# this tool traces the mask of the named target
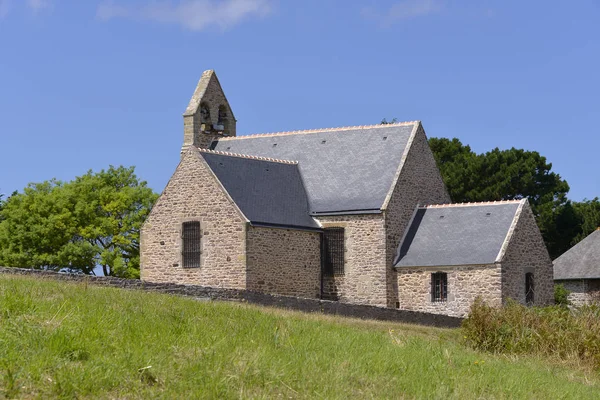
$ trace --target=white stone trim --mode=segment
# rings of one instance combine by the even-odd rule
[[[402,126],[414,124],[415,126],[420,125],[420,121],[405,121],[407,122],[402,122],[390,124],[362,125],[356,126],[334,127],[330,128],[322,128],[305,130],[287,131],[267,133],[250,134],[241,136],[220,138],[219,141],[239,140],[248,138],[263,137],[278,136],[300,134],[305,134],[327,132],[332,132],[362,129],[369,129],[384,128],[392,126]]]
[[[427,208],[445,208],[456,207],[479,206],[497,205],[502,204],[509,204],[522,203],[524,200],[501,200],[499,201],[476,202],[458,203],[445,204],[441,204],[425,205],[420,207],[424,209]]]
[[[265,157],[235,153],[214,150],[199,148],[197,149],[202,153],[215,154],[240,158],[256,160],[271,162],[286,164],[297,165],[299,161],[290,160],[274,159],[276,158]]]
[[[508,232],[497,256],[495,262],[500,263],[504,257],[506,253],[509,243],[512,238],[517,225],[524,206],[527,202],[527,199],[523,199],[518,201],[520,206],[518,207]]]
[[[421,126],[421,121],[415,121],[411,123],[414,124],[413,129],[409,137],[407,144],[405,148],[397,170],[392,183],[381,208],[382,212],[386,210],[392,197],[394,190],[396,187],[403,168],[406,162],[409,153],[412,147],[415,138]],[[385,124],[381,126],[386,126]]]

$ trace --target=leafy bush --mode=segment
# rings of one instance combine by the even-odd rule
[[[586,306],[571,310],[562,306],[553,306],[541,308],[529,308],[510,300],[503,308],[494,308],[487,305],[479,298],[473,304],[469,315],[462,325],[463,334],[468,343],[474,348],[495,353],[516,354],[537,354],[567,358],[575,357],[600,369],[600,306]]]
[[[554,286],[554,294],[555,304],[558,305],[562,306],[566,306],[570,305],[570,300],[569,302],[568,297],[571,292],[565,288],[563,284],[558,284]]]

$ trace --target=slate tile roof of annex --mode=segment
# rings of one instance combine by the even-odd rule
[[[201,155],[234,201],[252,224],[296,228],[320,229],[319,224],[309,215],[308,200],[298,167],[296,162],[262,159],[238,155],[200,150]]]
[[[493,264],[496,260],[511,229],[519,207],[522,201],[505,201],[507,202],[486,203],[454,204],[424,207],[417,207],[414,217],[410,224],[409,228],[398,248],[394,265],[400,267],[443,266]]]
[[[309,201],[309,208],[312,215],[324,215],[332,213],[359,212],[379,212],[391,187],[412,133],[419,122],[407,122],[397,124],[364,126],[241,136],[216,140],[211,146],[213,150],[298,161],[298,165]]]
[[[554,266],[554,280],[584,279],[600,279],[600,230],[596,230],[580,242],[564,253],[553,262]]]

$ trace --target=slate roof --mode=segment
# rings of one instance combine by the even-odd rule
[[[600,230],[596,230],[555,260],[554,261],[554,280],[585,279],[600,279]]]
[[[418,207],[408,230],[399,246],[394,264],[397,267],[438,266],[471,265],[491,264],[495,262],[506,239],[522,201],[509,201],[496,203],[480,203]]]
[[[225,138],[213,142],[211,149],[221,151],[288,160],[296,160],[308,195],[309,207],[312,215],[323,215],[341,213],[359,213],[380,212],[390,189],[411,135],[418,122],[360,127],[338,128]]]
[[[320,229],[319,224],[309,215],[308,200],[297,163],[271,161],[202,151],[200,153],[234,201],[247,218],[255,225],[263,225],[313,229]]]

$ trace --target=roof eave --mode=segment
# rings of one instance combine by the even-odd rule
[[[319,227],[313,227],[303,226],[284,224],[270,223],[266,222],[250,221],[250,225],[257,227],[273,228],[280,229],[290,229],[297,230],[310,231],[321,232],[323,229]]]
[[[596,277],[554,277],[553,281],[564,281],[583,280],[595,280],[600,279],[600,276]]]
[[[449,269],[453,268],[466,266],[467,267],[479,266],[483,267],[494,266],[498,266],[500,263],[493,261],[495,262],[481,263],[463,263],[444,265],[400,265],[396,264],[392,267],[397,270],[399,269],[412,268],[436,268]]]
[[[362,210],[348,210],[336,211],[314,212],[310,212],[310,215],[314,217],[327,216],[350,215],[376,214],[380,214],[384,211],[380,209],[364,209]]]

